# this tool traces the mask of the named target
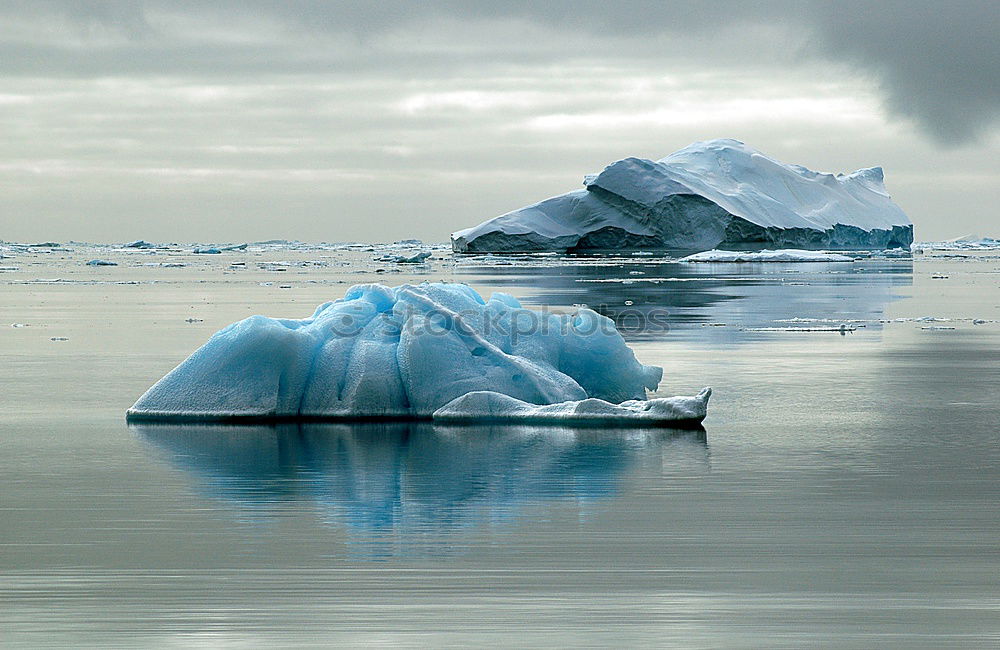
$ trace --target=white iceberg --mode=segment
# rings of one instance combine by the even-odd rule
[[[774,160],[736,140],[724,139],[695,143],[658,161],[630,157],[611,164],[602,173],[585,177],[585,188],[557,196],[503,215],[451,235],[455,252],[565,251],[651,248],[660,249],[706,250],[716,248],[793,247],[811,249],[871,249],[906,248],[912,243],[912,222],[892,201],[884,187],[881,167],[863,169],[847,175],[820,173]]]
[[[392,288],[374,284],[354,286],[342,299],[321,305],[310,318],[299,320],[251,316],[216,333],[206,344],[148,390],[128,412],[129,419],[166,420],[174,419],[215,420],[255,418],[432,418],[436,412],[451,418],[466,405],[474,417],[517,419],[526,407],[578,402],[561,407],[570,419],[578,419],[583,411],[599,417],[602,407],[609,420],[702,420],[705,408],[673,409],[654,399],[647,408],[632,402],[646,400],[646,391],[657,388],[663,369],[639,363],[610,319],[584,308],[571,315],[526,310],[512,297],[498,292],[486,301],[467,285],[428,283]],[[466,398],[477,391],[489,391],[525,404],[502,415],[485,413],[482,398]],[[607,407],[596,405],[591,397],[608,403]],[[554,419],[557,409],[542,415]],[[486,398],[498,404],[502,398]]]
[[[683,258],[678,261],[683,262],[728,263],[769,262],[797,263],[802,262],[854,262],[854,257],[823,251],[814,251],[797,249],[765,250],[756,251],[731,251],[713,250],[700,252]]]

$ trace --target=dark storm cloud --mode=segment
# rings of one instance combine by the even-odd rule
[[[899,1],[822,3],[813,15],[821,49],[834,59],[850,61],[879,75],[890,110],[916,119],[942,141],[964,141],[981,132],[1000,117],[1000,4],[994,0],[947,2],[915,2]]]
[[[903,1],[863,2],[720,2],[708,3],[645,1],[612,4],[603,0],[479,2],[460,0],[429,3],[409,1],[348,2],[245,0],[238,1],[10,0],[0,3],[0,19],[8,25],[0,42],[0,71],[17,75],[81,76],[167,74],[208,76],[276,74],[365,74],[374,76],[426,72],[460,74],[462,70],[522,64],[541,65],[581,59],[605,59],[665,70],[692,61],[736,67],[748,64],[787,65],[819,57],[851,65],[879,80],[888,110],[915,120],[942,142],[964,142],[992,126],[1000,113],[1000,10],[994,0],[946,3]]]

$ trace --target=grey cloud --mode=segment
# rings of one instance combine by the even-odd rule
[[[993,0],[944,3],[883,0],[879,2],[843,2],[818,5],[816,29],[822,50],[834,59],[851,61],[863,69],[873,70],[880,76],[890,110],[917,119],[941,141],[966,141],[984,131],[1000,117],[1000,6]]]
[[[797,59],[822,58],[850,64],[880,80],[888,110],[915,120],[942,142],[965,142],[995,125],[1000,109],[1000,13],[994,0],[947,3],[919,1],[847,2],[668,2],[644,0],[622,4],[596,0],[509,1],[504,3],[451,0],[440,2],[324,2],[316,0],[100,1],[9,0],[0,4],[0,19],[25,25],[0,42],[0,68],[9,74],[97,76],[139,74],[231,75],[294,74],[458,74],[465,68],[549,64],[600,57],[666,70],[690,60],[737,67],[753,63],[788,66]],[[441,25],[449,22],[470,27],[441,33]]]

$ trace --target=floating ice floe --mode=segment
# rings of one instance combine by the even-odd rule
[[[646,391],[657,388],[663,369],[639,363],[610,319],[584,308],[573,314],[551,314],[524,309],[512,296],[496,293],[486,301],[467,285],[426,283],[392,288],[375,284],[353,286],[342,299],[321,305],[310,318],[298,320],[253,316],[219,331],[206,344],[148,390],[127,413],[130,419],[163,420],[216,420],[258,418],[458,418],[465,411],[468,418],[500,420],[555,419],[694,423],[704,418],[709,392],[690,398],[647,399]]]
[[[199,247],[195,248],[191,251],[195,254],[221,254],[221,249],[214,247]]]
[[[822,173],[778,162],[736,140],[720,139],[690,145],[658,161],[629,157],[611,164],[600,173],[585,177],[585,187],[514,211],[451,235],[455,252],[623,250],[648,248],[702,250],[739,247],[746,244],[815,249],[873,249],[908,248],[913,239],[912,223],[885,191],[882,168],[863,169],[847,175]]]
[[[91,266],[117,266],[119,263],[102,259],[92,259],[85,264]]]
[[[679,422],[700,422],[706,417],[711,388],[705,388],[697,396],[665,398],[646,400],[630,400],[616,404],[595,398],[544,405],[533,404],[493,391],[478,391],[469,393],[450,402],[433,413],[433,420],[459,422],[505,420],[536,423],[595,424],[611,424],[616,422],[653,423],[675,424]]]
[[[784,262],[788,263],[811,262],[853,262],[854,258],[845,255],[827,252],[796,249],[784,249],[780,250],[763,250],[751,252],[712,250],[697,253],[680,259],[681,262],[704,262],[727,263],[763,262]]]
[[[777,332],[800,333],[828,332],[845,334],[855,332],[857,327],[853,325],[842,324],[836,327],[815,326],[797,327],[752,327],[742,328],[742,331],[753,332]]]
[[[938,250],[971,251],[994,250],[1000,249],[1000,239],[988,237],[982,237],[978,235],[968,235],[940,242],[923,242],[915,243],[912,248],[916,252],[921,252],[929,250]]]
[[[397,263],[404,264],[417,264],[422,263],[431,257],[432,253],[424,251],[425,252],[419,252],[409,255],[389,254],[376,258],[376,261]]]

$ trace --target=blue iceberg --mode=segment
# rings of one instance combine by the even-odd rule
[[[465,284],[426,283],[392,288],[376,284],[353,286],[342,299],[320,305],[311,317],[299,320],[253,316],[226,327],[148,390],[127,413],[130,420],[209,420],[286,418],[325,419],[431,418],[439,411],[444,419],[461,419],[463,404],[470,406],[468,418],[532,420],[531,406],[564,405],[535,414],[543,419],[557,418],[561,412],[572,418],[627,420],[639,415],[647,425],[658,412],[664,422],[700,422],[704,417],[710,391],[704,391],[679,408],[647,399],[646,391],[657,389],[663,369],[639,363],[610,319],[584,308],[571,315],[523,309],[514,297],[497,292],[487,301]],[[505,399],[461,398],[477,392],[495,393]]]

